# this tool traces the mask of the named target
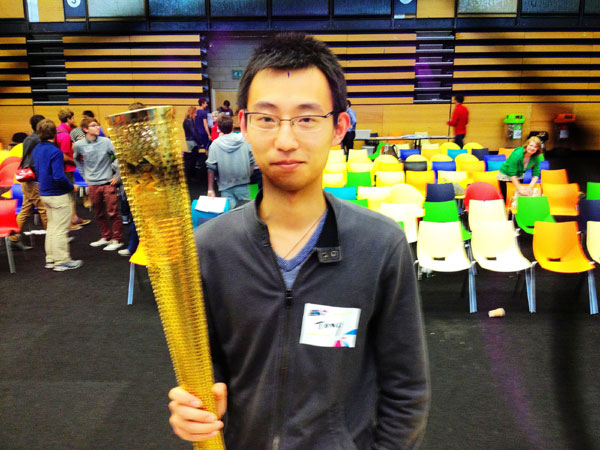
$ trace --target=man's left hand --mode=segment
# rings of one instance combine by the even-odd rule
[[[110,185],[112,186],[116,186],[118,183],[118,178],[112,178],[110,181]]]

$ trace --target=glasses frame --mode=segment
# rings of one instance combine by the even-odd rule
[[[254,128],[258,130],[266,132],[279,130],[281,126],[281,123],[286,121],[290,122],[290,127],[294,130],[296,130],[295,124],[295,120],[305,118],[317,118],[326,119],[334,115],[335,111],[333,110],[328,113],[324,115],[310,114],[296,116],[288,119],[283,119],[273,114],[257,112],[244,111],[244,119]],[[257,126],[252,126],[248,116],[252,116],[253,115],[262,115],[271,117],[276,120],[277,125],[273,129],[269,129],[261,128]],[[298,129],[298,131],[303,132],[317,132],[321,130],[321,128],[310,130],[306,130]]]

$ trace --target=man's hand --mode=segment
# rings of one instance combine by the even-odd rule
[[[215,192],[212,190],[208,190],[207,192],[207,196],[210,197],[215,197]]]
[[[225,424],[220,420],[225,413],[227,405],[227,386],[223,383],[215,383],[212,390],[216,402],[217,412],[217,416],[203,409],[201,400],[180,387],[173,388],[169,393],[170,401],[169,408],[171,412],[171,416],[169,421],[176,435],[185,440],[195,442],[207,440],[215,437]]]
[[[114,177],[116,178],[111,178],[110,183],[111,186],[116,186],[118,183],[118,178]]]

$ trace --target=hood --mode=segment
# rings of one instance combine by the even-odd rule
[[[220,144],[221,149],[227,153],[231,153],[239,150],[242,146],[246,145],[246,141],[241,133],[229,133],[231,134],[224,135],[218,138],[215,142]]]

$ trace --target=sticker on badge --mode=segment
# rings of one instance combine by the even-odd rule
[[[356,339],[361,310],[357,308],[350,308],[336,307],[307,303],[305,305],[300,340],[301,344],[323,347],[341,347],[354,348]]]

